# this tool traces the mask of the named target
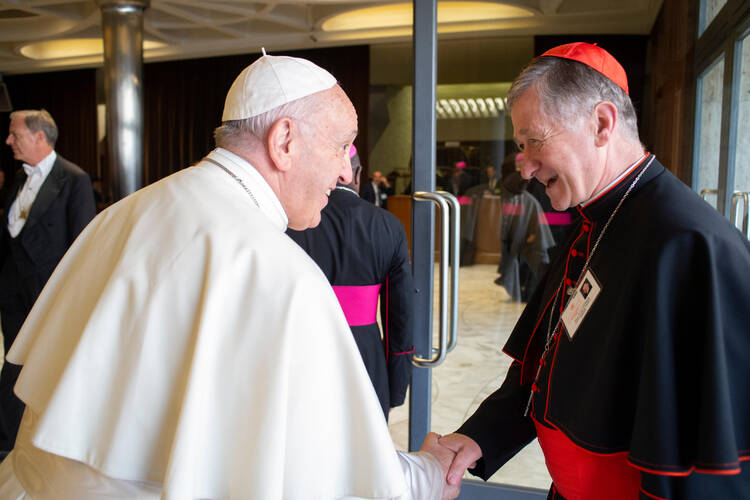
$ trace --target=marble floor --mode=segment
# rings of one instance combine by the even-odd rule
[[[496,276],[496,265],[475,265],[460,268],[459,279],[459,307],[458,342],[454,350],[446,357],[443,364],[432,370],[432,402],[431,429],[441,434],[451,433],[473,412],[483,399],[499,387],[512,360],[500,351],[525,304],[513,303],[503,288],[492,283]],[[534,441],[496,473],[490,480],[497,483],[537,488],[547,490],[551,483],[539,445]],[[391,411],[389,425],[392,437],[398,449],[405,450],[408,446],[408,396],[407,404]],[[436,316],[433,324],[439,324]]]

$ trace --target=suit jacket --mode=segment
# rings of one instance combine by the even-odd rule
[[[10,238],[7,228],[9,209],[26,180],[26,174],[21,169],[6,199],[2,219],[2,238],[0,238],[0,271],[5,267],[7,259],[13,259],[21,279],[14,283],[6,283],[1,273],[0,278],[2,287],[14,287],[25,296],[35,300],[58,263],[74,240],[95,214],[95,206],[90,178],[84,171],[74,164],[57,155],[57,159],[39,191],[29,212],[28,218],[23,228],[17,237],[22,251],[11,253]]]
[[[360,197],[364,200],[377,205],[376,200],[376,192],[371,180],[360,186]],[[394,191],[392,187],[386,187],[380,184],[379,188],[380,202],[379,206],[382,208],[387,209],[387,197],[394,194]]]

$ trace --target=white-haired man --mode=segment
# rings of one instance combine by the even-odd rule
[[[283,233],[287,227],[299,229],[315,226],[337,180],[346,183],[352,178],[348,152],[358,128],[353,106],[331,74],[304,59],[264,56],[240,73],[227,95],[221,126],[215,132],[217,147],[203,161],[142,190],[108,208],[88,227],[59,266],[7,356],[24,367],[15,390],[27,406],[16,447],[0,468],[0,498],[283,499],[384,498],[440,498],[449,455],[437,449],[435,434],[426,441],[443,462],[428,453],[414,455],[395,452],[376,398],[336,297],[316,264]]]
[[[76,165],[64,158],[55,151],[59,130],[49,111],[42,110],[17,110],[10,114],[9,133],[5,143],[12,149],[14,158],[22,163],[5,203],[0,221],[0,312],[5,353],[9,350],[34,303],[56,266],[78,235],[96,214],[94,197],[89,175]],[[21,368],[13,363],[4,363],[0,377],[0,456],[4,457],[12,449],[24,409],[23,403],[12,392]]]

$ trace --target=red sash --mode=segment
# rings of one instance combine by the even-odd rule
[[[627,463],[627,452],[611,454],[595,454],[576,445],[560,431],[540,424],[534,419],[538,440],[544,454],[547,466],[555,487],[566,500],[596,500],[605,498],[609,500],[638,500],[641,481],[640,472]]]

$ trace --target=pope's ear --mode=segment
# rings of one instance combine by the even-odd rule
[[[276,167],[280,170],[285,171],[290,169],[292,165],[292,139],[295,131],[296,125],[291,118],[283,117],[273,123],[269,130],[267,137],[267,150],[270,158]]]

